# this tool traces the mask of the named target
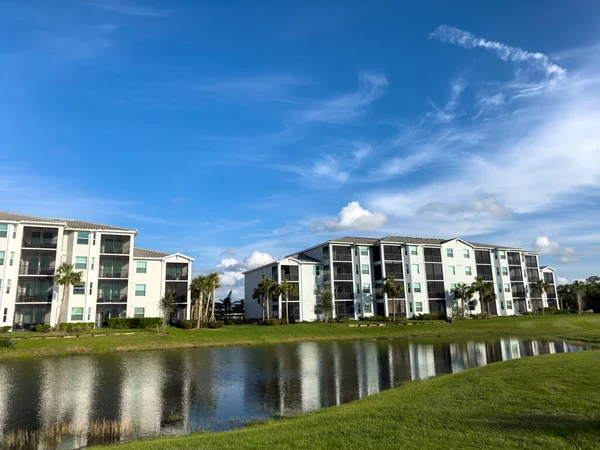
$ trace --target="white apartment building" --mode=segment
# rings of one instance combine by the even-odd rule
[[[459,238],[447,239],[435,239],[390,236],[381,238],[345,237],[328,241],[258,268],[245,272],[245,313],[247,318],[261,318],[261,307],[252,295],[259,282],[265,277],[297,283],[299,295],[290,298],[290,316],[302,321],[312,321],[319,318],[317,303],[319,292],[324,289],[330,290],[334,300],[334,314],[338,317],[392,316],[396,307],[396,315],[411,317],[417,314],[439,312],[450,314],[456,304],[452,292],[457,283],[471,284],[478,275],[493,284],[497,299],[491,306],[491,314],[501,316],[520,314],[532,310],[532,301],[542,302],[543,306],[558,306],[555,285],[554,269],[547,266],[539,267],[537,253],[516,248],[468,242]],[[404,287],[404,294],[395,300],[382,293],[382,284],[389,276]],[[532,299],[531,284],[542,278],[551,285],[550,292],[537,299]],[[283,313],[283,298],[274,300],[270,306],[271,317],[281,317]],[[468,309],[473,313],[481,313],[481,304],[476,295]]]
[[[189,289],[193,259],[178,253],[172,254],[135,247],[137,230],[73,220],[50,219],[0,212],[0,326],[12,326],[14,330],[28,330],[39,324],[56,325],[63,292],[54,282],[55,270],[63,263],[73,264],[76,270],[82,272],[83,285],[72,286],[67,294],[62,317],[62,322],[95,322],[96,326],[106,326],[109,318],[142,317],[160,317],[160,300],[168,290],[175,293],[178,304],[170,320],[189,319],[191,301]]]

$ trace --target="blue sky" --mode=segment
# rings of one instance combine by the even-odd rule
[[[597,274],[600,260],[600,74],[600,7],[594,2],[414,2],[411,6],[386,2],[236,2],[81,0],[52,1],[0,1],[0,175],[0,209],[27,214],[105,222],[140,229],[138,245],[168,251],[179,251],[195,257],[197,271],[220,270],[223,286],[241,295],[242,270],[339,235],[456,237],[538,250],[564,281]]]

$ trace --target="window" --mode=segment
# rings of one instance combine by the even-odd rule
[[[13,239],[16,239],[17,231],[17,225],[14,225],[13,228]]]
[[[447,257],[448,257],[452,258],[453,256],[453,250],[452,248],[448,248],[447,251]]]
[[[356,291],[358,295],[360,292],[360,285],[358,282],[356,285]]]
[[[5,253],[4,251],[0,251],[0,265],[3,265],[4,263]]]
[[[442,261],[441,250],[440,248],[431,248],[427,247],[423,249],[423,254],[425,262],[437,262],[441,263]]]
[[[500,257],[500,259],[506,259],[506,253],[504,251],[500,251],[499,253]],[[513,308],[508,308],[511,309]]]
[[[89,285],[89,293],[91,296],[93,287],[93,282],[90,282]]]
[[[506,309],[510,309],[512,310],[513,308],[512,301],[508,300],[506,302]]]
[[[71,310],[71,321],[81,321],[83,320],[84,308],[82,307],[73,307]]]
[[[85,295],[85,283],[82,284],[73,286],[73,295]]]
[[[450,286],[450,292],[452,292],[456,289],[456,285],[455,283],[451,283]]]
[[[406,273],[409,274],[410,274],[410,265],[408,264],[406,264]]]
[[[504,310],[504,302],[502,301],[500,302],[501,308],[501,310]]]
[[[85,270],[87,267],[87,257],[76,257],[75,268],[76,269]]]
[[[441,281],[427,281],[427,294],[429,299],[445,299],[446,295],[444,283]]]
[[[8,225],[6,224],[0,224],[0,238],[2,237],[6,238],[7,237],[7,233]]]
[[[95,261],[95,257],[92,257],[91,260],[91,270],[94,270]]]
[[[93,233],[93,240],[92,245],[95,246],[96,244],[96,233]]]
[[[420,293],[421,291],[421,283],[419,282],[415,282],[414,285],[414,292],[416,293]]]
[[[470,266],[465,266],[465,275],[472,275],[472,270]]]
[[[8,294],[10,293],[11,285],[11,279],[9,279],[7,280],[7,284],[6,293]]]
[[[145,310],[145,308],[143,307],[135,307],[134,310],[134,318],[144,318]]]
[[[409,302],[409,307],[411,314],[413,311],[413,306],[411,302]]]
[[[137,261],[136,264],[136,273],[141,273],[145,274],[147,271],[147,262],[143,261]]]
[[[86,245],[88,245],[89,241],[89,232],[78,232],[77,235],[77,244]]]
[[[417,312],[421,312],[423,311],[422,302],[415,302],[415,311]]]
[[[136,284],[135,287],[135,296],[145,296],[146,294],[146,285],[144,284]]]
[[[417,252],[417,247],[415,246],[410,246],[408,247],[411,255],[415,255],[419,254]]]
[[[4,308],[3,315],[3,322],[7,322],[8,310],[8,308]]]
[[[502,275],[504,276],[508,276],[508,268],[506,267],[502,267]]]
[[[314,267],[313,265],[313,275],[316,276],[320,276],[320,266],[315,265]]]
[[[455,266],[448,266],[449,274],[451,275],[455,275]]]
[[[469,249],[463,249],[463,257],[466,258],[470,258],[470,253]]]
[[[497,275],[498,276],[500,276],[500,268],[497,267],[496,269]]]
[[[360,248],[360,252],[362,256],[368,256],[368,247],[364,246],[361,246]]]
[[[88,307],[87,316],[87,321],[89,322],[91,319],[91,307]]]
[[[411,283],[406,283],[407,287],[407,292],[410,293],[411,293]]]
[[[362,274],[369,274],[369,265],[367,264],[363,264],[361,265],[362,269]]]
[[[316,285],[313,286],[313,291],[314,295],[318,295],[319,293],[319,287]]]
[[[498,290],[499,294],[501,292],[503,292],[503,285],[500,283],[498,283]]]
[[[10,255],[9,265],[12,266],[13,266],[15,253],[13,252],[11,252]]]
[[[371,288],[370,284],[366,283],[362,285],[362,290],[363,294],[370,294],[371,292]]]
[[[506,283],[502,286],[504,286],[504,292],[509,293],[511,292],[511,287],[509,283]]]
[[[355,272],[358,276],[359,272],[359,265],[355,265]]]
[[[418,274],[420,273],[419,264],[412,264],[411,266],[413,273],[414,274]]]

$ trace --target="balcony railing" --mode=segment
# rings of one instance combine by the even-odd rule
[[[31,293],[23,293],[17,292],[17,303],[52,303],[52,292],[43,291],[45,292]]]
[[[32,248],[53,249],[57,249],[57,242],[51,239],[30,239],[24,238],[22,242],[22,248]]]
[[[42,266],[38,266],[26,264],[21,264],[19,267],[19,275],[41,275],[50,276],[54,275],[55,271],[55,267],[54,265],[46,267]]]
[[[352,300],[356,297],[353,291],[334,291],[334,296],[335,300]]]
[[[338,272],[334,273],[334,279],[337,280],[351,280],[353,279],[353,275],[352,272]]]
[[[100,251],[101,253],[106,254],[129,254],[130,252],[130,246],[128,245],[102,245]]]
[[[128,277],[128,271],[124,269],[119,270],[111,269],[107,269],[101,268],[100,271],[99,278],[112,278],[123,279]]]
[[[333,252],[333,260],[336,261],[351,261],[352,259],[352,255],[351,253],[347,253]]]
[[[127,295],[104,295],[100,294],[97,298],[97,303],[126,303],[127,301]]]
[[[299,275],[297,274],[286,274],[282,273],[281,276],[282,281],[284,280],[297,282],[298,280],[299,282]]]
[[[189,280],[188,279],[188,274],[186,273],[167,273],[166,276],[166,280],[185,281]]]

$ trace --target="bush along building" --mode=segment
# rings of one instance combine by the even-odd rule
[[[190,310],[189,286],[193,259],[178,253],[172,254],[135,247],[137,230],[73,220],[49,219],[0,212],[0,326],[12,326],[13,330],[29,330],[40,324],[57,324],[64,288],[55,284],[54,278],[56,270],[63,262],[73,265],[75,271],[82,273],[82,284],[69,287],[62,310],[61,322],[94,322],[97,327],[106,326],[109,318],[160,317],[160,300],[169,290],[176,295],[176,307],[170,319],[177,320],[189,318]]]
[[[252,297],[255,289],[263,278],[270,277],[279,283],[284,280],[297,284],[299,294],[290,298],[290,317],[303,321],[319,320],[319,295],[324,289],[332,292],[334,303],[334,316],[354,318],[376,316],[392,316],[395,308],[396,316],[410,317],[427,313],[442,313],[450,315],[458,305],[452,293],[458,283],[472,284],[478,276],[492,284],[496,299],[484,308],[497,316],[517,315],[544,307],[558,307],[554,271],[550,266],[539,266],[537,253],[517,248],[468,242],[459,238],[447,239],[436,239],[391,236],[382,238],[345,237],[328,241],[260,267],[245,272],[245,305],[247,318],[262,318],[261,305]],[[393,299],[383,292],[384,280],[392,277],[404,292]],[[272,300],[268,306],[271,317],[282,317],[284,299],[280,297]],[[477,293],[466,306],[467,313],[477,314],[482,312],[482,305]],[[536,281],[545,281],[549,286],[546,292],[534,288]]]

